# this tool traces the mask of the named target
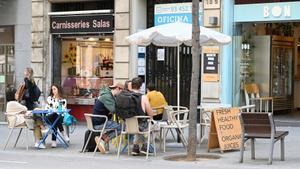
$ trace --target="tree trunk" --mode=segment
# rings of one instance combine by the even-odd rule
[[[200,46],[200,42],[199,37],[200,39],[199,16],[199,0],[193,0],[192,3],[192,73],[191,78],[190,99],[190,104],[189,125],[189,132],[188,143],[187,156],[187,160],[191,161],[195,161],[196,159],[197,137],[197,115],[198,93],[198,84],[202,82],[200,80],[199,82],[200,72],[200,50],[201,50]]]

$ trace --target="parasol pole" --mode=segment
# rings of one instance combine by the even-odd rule
[[[180,53],[179,49],[180,45],[179,41],[177,44],[177,109],[179,112],[180,100],[180,62],[179,64],[180,60],[180,56],[179,58]]]

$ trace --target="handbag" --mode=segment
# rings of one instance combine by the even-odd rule
[[[15,94],[15,98],[19,103],[22,99],[24,94],[25,94],[26,88],[25,90],[25,85],[23,82],[18,88]]]
[[[73,126],[71,129],[70,133],[73,133],[75,129],[75,127],[78,121],[77,120],[75,117],[68,113],[64,113],[64,116],[63,121],[64,125],[69,126]]]
[[[75,117],[68,113],[64,113],[63,123],[67,126],[69,126],[75,123],[77,123],[77,121]]]

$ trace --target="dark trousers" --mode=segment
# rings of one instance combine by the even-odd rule
[[[60,132],[63,132],[64,130],[63,125],[62,127],[63,120],[61,116],[60,118],[54,127],[55,129],[59,129]],[[53,113],[46,118],[52,123],[55,121],[58,115],[55,113]],[[53,133],[52,136],[52,141],[56,141],[56,135],[54,134],[56,134],[58,133]],[[55,131],[57,132],[57,130]]]

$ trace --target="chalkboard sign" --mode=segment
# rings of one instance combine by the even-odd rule
[[[204,53],[204,73],[214,74],[218,74],[218,54],[216,53]]]
[[[240,112],[238,108],[226,108],[222,109],[218,109],[214,111],[212,115],[210,131],[208,143],[208,150],[216,148],[220,148],[220,151],[229,150],[236,150],[240,149],[241,135],[241,126],[240,121],[238,116],[239,112]]]

